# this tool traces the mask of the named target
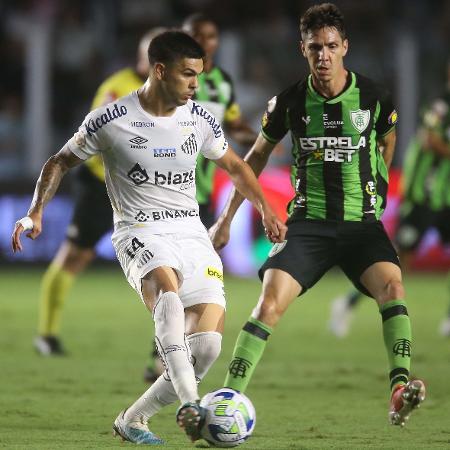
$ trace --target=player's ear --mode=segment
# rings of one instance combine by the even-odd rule
[[[155,63],[154,68],[154,72],[157,80],[163,80],[165,73],[165,65],[162,63]]]
[[[299,43],[299,47],[301,52],[304,57],[306,57],[305,45],[304,41],[301,40]]]
[[[343,55],[344,57],[347,53],[349,44],[347,39],[344,39],[343,42]]]

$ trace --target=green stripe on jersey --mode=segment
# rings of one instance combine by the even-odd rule
[[[326,195],[323,177],[323,170],[324,148],[317,148],[311,151],[306,158],[306,203],[307,205],[306,218],[315,219],[326,219]],[[323,105],[323,98],[316,93],[311,86],[307,93],[305,105],[306,117],[310,119],[306,125],[306,136],[324,136],[324,129],[322,117],[324,112]]]

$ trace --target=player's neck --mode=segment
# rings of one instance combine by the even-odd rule
[[[203,72],[205,73],[209,73],[214,67],[213,59],[211,58],[204,59],[204,63]]]
[[[332,98],[338,96],[344,89],[346,87],[348,72],[344,69],[338,73],[336,77],[330,80],[324,81],[317,78],[312,73],[312,83],[316,91],[321,95],[326,98]]]
[[[167,117],[173,115],[176,109],[177,105],[172,103],[167,100],[164,95],[158,87],[156,82],[151,84],[148,79],[147,81],[138,91],[138,96],[140,104],[143,109],[150,114],[157,117],[165,116]]]

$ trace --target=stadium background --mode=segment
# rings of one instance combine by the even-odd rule
[[[64,316],[64,337],[72,355],[63,361],[44,361],[32,353],[31,343],[35,330],[39,279],[64,235],[71,214],[70,179],[65,179],[58,194],[46,210],[43,235],[35,242],[25,242],[25,251],[13,257],[9,242],[14,221],[25,214],[37,175],[44,161],[71,136],[86,114],[97,86],[106,76],[125,65],[133,66],[138,38],[153,26],[178,26],[186,15],[199,10],[210,14],[221,28],[221,45],[216,61],[231,74],[235,82],[238,102],[256,130],[268,99],[307,72],[306,64],[298,54],[298,17],[313,1],[161,0],[20,0],[0,2],[0,391],[4,414],[0,418],[0,448],[104,448],[112,446],[107,431],[124,398],[131,400],[144,388],[139,383],[148,348],[149,320],[117,267],[107,235],[99,245],[99,262],[73,287]],[[450,251],[438,245],[436,233],[431,229],[415,260],[417,271],[405,279],[417,341],[415,369],[432,387],[430,401],[401,440],[386,424],[386,391],[385,362],[374,305],[362,304],[351,338],[339,343],[325,331],[329,305],[328,300],[349,287],[339,272],[329,274],[317,288],[305,296],[300,314],[299,301],[283,322],[248,393],[256,405],[261,425],[247,448],[448,448],[450,437],[448,430],[448,343],[437,336],[437,326],[448,304],[443,271],[450,266]],[[444,0],[398,1],[336,0],[345,15],[350,45],[347,66],[389,86],[399,110],[398,147],[391,175],[392,182],[385,222],[392,233],[395,227],[400,196],[398,184],[406,147],[417,125],[420,107],[443,91],[450,46],[450,2]],[[205,389],[220,386],[234,339],[258,295],[257,281],[226,277],[229,306],[223,353],[208,377]],[[244,207],[234,229],[234,241],[224,256],[228,272],[253,277],[257,264],[267,251],[256,215]],[[286,173],[289,157],[276,154],[262,180],[275,207],[282,212],[290,191]],[[156,420],[160,434],[174,434],[172,409]],[[227,180],[219,173],[215,201],[219,206],[226,195]],[[185,446],[185,439],[178,431],[173,448]],[[286,406],[295,391],[302,400]],[[367,401],[376,412],[367,414]],[[275,382],[281,369],[284,381]],[[363,388],[368,380],[372,389]]]

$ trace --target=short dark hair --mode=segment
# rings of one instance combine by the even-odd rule
[[[169,64],[181,58],[187,58],[202,59],[205,55],[203,48],[189,35],[181,31],[172,30],[161,33],[152,39],[148,51],[149,61],[151,65],[153,65],[158,62],[166,64]]]
[[[331,3],[324,3],[312,6],[303,14],[300,20],[300,30],[302,38],[310,32],[321,29],[325,27],[336,28],[343,40],[346,39],[346,33],[344,23],[344,17],[343,15],[337,6]]]
[[[190,15],[183,20],[182,27],[183,31],[187,32],[188,33],[192,33],[194,28],[199,24],[204,23],[211,23],[217,26],[216,22],[209,16],[203,13],[199,12],[200,13],[195,13]]]

